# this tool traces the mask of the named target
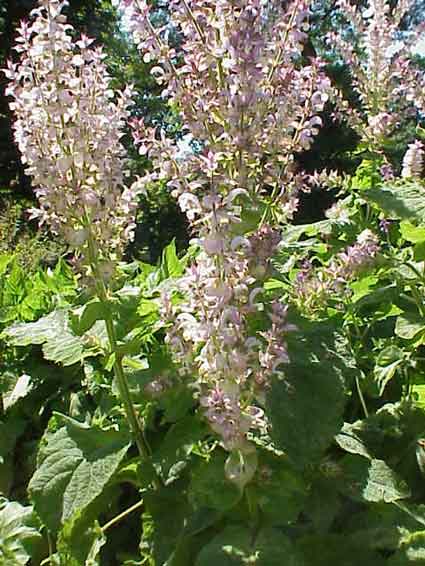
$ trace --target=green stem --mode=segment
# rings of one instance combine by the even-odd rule
[[[113,367],[119,390],[120,396],[124,406],[127,418],[134,436],[140,455],[143,459],[149,458],[150,454],[149,450],[144,439],[140,423],[137,417],[136,412],[131,397],[127,380],[124,373],[121,356],[117,352],[117,344],[113,322],[109,319],[105,320],[108,338],[110,344],[111,350],[115,357]],[[107,309],[107,303],[100,297],[99,298]]]
[[[144,502],[145,501],[141,500],[121,513],[116,516],[103,526],[101,529],[103,533],[110,528],[130,514],[138,509],[143,506]]]
[[[370,417],[368,411],[365,401],[360,385],[359,381],[357,376],[356,375],[355,380],[356,386],[359,398],[366,418]]]
[[[145,462],[149,462],[150,455],[150,451],[144,437],[142,428],[137,416],[131,397],[129,386],[122,365],[122,356],[118,353],[116,333],[112,320],[107,316],[105,316],[105,323],[111,352],[114,357],[114,362],[113,367],[121,400],[124,406],[126,416],[135,440],[140,456]],[[107,312],[108,306],[108,300],[106,287],[102,277],[99,271],[98,260],[95,245],[91,231],[88,216],[86,223],[88,234],[88,248],[89,262],[92,270],[95,283],[96,293],[103,307],[105,312]],[[153,483],[157,489],[160,483],[158,478]]]
[[[44,566],[51,563],[52,562],[53,554],[53,550],[51,538],[49,532],[50,531],[46,531],[48,544],[49,554],[49,556],[44,559],[40,562],[40,566]]]
[[[281,58],[285,51],[286,44],[287,38],[288,40],[290,30],[294,22],[297,12],[299,4],[298,0],[293,7],[293,11],[290,17],[290,19],[286,28],[283,39],[276,58],[272,65],[271,69],[267,78],[269,82],[271,82],[276,71],[281,61]]]
[[[199,37],[204,44],[206,40],[206,39],[204,34],[195,17],[191,9],[186,0],[182,0],[185,10],[187,14],[191,20],[197,32]]]
[[[363,338],[365,334],[362,334],[352,311],[352,305],[349,301],[345,303],[345,307],[350,316],[350,319],[358,338],[363,342]],[[356,375],[355,380],[356,388],[358,395],[365,417],[368,418],[369,415],[366,403],[363,395],[358,377]],[[348,341],[352,353],[356,358],[356,352],[352,341],[350,329],[346,328],[346,334]]]
[[[411,285],[411,291],[415,301],[418,309],[422,317],[425,317],[425,308],[423,302],[423,300],[420,294],[414,285]]]

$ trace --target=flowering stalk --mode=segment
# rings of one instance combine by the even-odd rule
[[[15,50],[20,54],[19,64],[9,63],[5,73],[12,82],[5,93],[14,98],[10,105],[15,114],[14,133],[28,175],[32,177],[39,208],[32,210],[32,216],[47,224],[52,232],[63,237],[77,255],[79,268],[87,273],[88,233],[89,226],[96,242],[98,254],[103,262],[100,268],[105,278],[111,275],[127,241],[132,238],[135,225],[134,218],[139,188],[136,183],[129,188],[124,186],[124,148],[121,143],[123,128],[129,116],[132,92],[130,87],[119,93],[114,93],[103,60],[105,56],[100,48],[91,48],[92,40],[84,36],[74,43],[70,34],[72,27],[68,25],[62,11],[68,2],[57,0],[40,0],[39,7],[32,12],[33,23],[21,22]]]
[[[286,322],[287,309],[280,301],[263,304],[263,282],[270,272],[270,260],[280,240],[279,233],[270,227],[270,220],[287,221],[297,208],[299,191],[305,189],[306,175],[296,169],[296,154],[310,147],[322,123],[319,115],[332,91],[319,60],[311,60],[303,67],[300,63],[308,25],[309,1],[301,0],[286,3],[255,0],[224,0],[214,3],[207,0],[172,0],[169,4],[172,24],[184,38],[181,45],[183,63],[179,64],[176,52],[166,42],[167,28],[152,28],[149,5],[143,0],[122,0],[135,41],[145,60],[157,60],[151,72],[165,88],[164,94],[179,111],[184,133],[196,143],[198,150],[182,152],[178,144],[135,119],[132,124],[135,140],[143,154],[148,153],[153,167],[143,182],[165,180],[192,224],[201,251],[178,284],[181,300],[177,305],[170,294],[163,297],[163,314],[169,325],[166,340],[183,377],[188,380],[198,396],[200,407],[212,430],[220,437],[223,447],[231,453],[226,468],[227,477],[243,486],[251,477],[255,462],[252,445],[247,442],[248,431],[267,427],[263,409],[266,393],[273,378],[284,377],[284,369],[289,360],[284,336],[295,328]],[[252,330],[254,319],[263,320],[262,330]],[[254,220],[246,219],[250,210]]]
[[[295,299],[302,308],[310,311],[323,308],[332,295],[340,295],[346,291],[346,285],[360,273],[373,264],[380,249],[377,236],[367,228],[358,235],[356,242],[335,256],[326,268],[315,269],[309,261],[305,261],[297,275],[293,289]]]
[[[400,23],[413,4],[413,0],[399,0],[395,6],[388,0],[370,0],[364,5],[357,5],[349,0],[338,0],[337,4],[350,24],[354,38],[335,32],[328,34],[328,46],[335,46],[338,53],[349,66],[352,75],[353,85],[359,96],[362,104],[361,112],[354,110],[341,98],[341,115],[347,118],[350,124],[368,144],[375,151],[381,152],[386,140],[395,130],[402,121],[415,114],[415,106],[419,109],[423,108],[423,96],[420,85],[424,82],[425,73],[414,67],[410,60],[410,49],[418,40],[424,28],[423,23],[408,35],[404,33],[402,39],[400,33]]]
[[[90,281],[106,312],[108,306],[109,281],[113,279],[116,262],[120,259],[124,246],[133,236],[135,224],[134,218],[139,188],[137,182],[128,188],[124,186],[124,148],[121,143],[124,125],[129,116],[132,90],[128,87],[121,93],[113,93],[104,62],[103,50],[91,48],[92,40],[82,36],[75,44],[70,34],[72,27],[68,25],[62,11],[67,4],[66,0],[39,0],[39,7],[31,12],[32,23],[21,23],[15,49],[21,56],[18,64],[10,62],[5,73],[12,82],[6,93],[14,98],[10,105],[16,116],[14,127],[16,140],[28,173],[32,178],[40,208],[32,210],[33,217],[39,218],[40,224],[46,223],[53,232],[62,236],[74,252],[76,266]],[[107,316],[105,320],[111,353],[114,357],[114,371],[127,418],[141,456],[146,460],[149,454],[130,394],[118,349],[113,321]]]

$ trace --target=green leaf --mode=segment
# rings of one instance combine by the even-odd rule
[[[299,325],[299,332],[291,332],[287,337],[290,362],[285,368],[285,377],[282,381],[274,379],[267,398],[267,410],[272,427],[271,433],[274,441],[300,468],[317,462],[342,426],[345,396],[343,382],[344,375],[349,375],[352,369],[349,365],[350,357],[343,342],[333,329],[320,323],[305,323]]]
[[[377,363],[374,369],[374,375],[379,388],[379,395],[382,395],[388,382],[393,378],[397,370],[403,363],[404,359],[404,355],[403,351],[395,346],[389,346],[380,353],[377,358]]]
[[[357,189],[365,190],[370,189],[373,185],[380,184],[381,180],[381,175],[379,169],[380,165],[376,159],[363,159],[358,167],[352,180],[352,185]]]
[[[416,440],[424,434],[424,413],[409,400],[398,403],[385,405],[372,414],[366,419],[357,421],[347,426],[350,433],[361,441],[370,455],[377,459],[395,463],[397,469],[410,483],[418,473],[415,452]]]
[[[166,390],[159,400],[161,407],[164,411],[163,418],[162,417],[163,422],[176,422],[185,417],[192,408],[194,404],[192,391],[184,385],[178,385],[167,390]]]
[[[355,424],[348,423],[344,423],[341,432],[334,438],[339,446],[348,453],[360,455],[366,458],[373,459],[369,452],[360,436],[356,435],[356,429]]]
[[[425,409],[425,384],[416,384],[412,386],[411,385],[411,390],[414,401],[417,406],[423,409]]]
[[[389,185],[367,190],[364,194],[366,198],[378,204],[382,210],[386,212],[389,217],[418,221],[425,224],[425,188],[421,185],[417,183],[404,183],[401,185]]]
[[[417,273],[423,272],[425,265],[423,261],[418,262],[409,262],[404,264],[400,264],[397,271],[403,278],[409,281],[417,280],[418,278]]]
[[[235,525],[228,527],[201,550],[194,566],[304,566],[304,562],[297,552],[289,539],[278,530],[270,529],[264,529],[254,537],[252,531],[242,526]]]
[[[408,241],[414,243],[420,243],[425,242],[425,227],[421,226],[418,227],[413,225],[410,221],[405,220],[400,223],[400,232],[403,238]]]
[[[226,478],[224,471],[227,454],[216,450],[211,459],[207,462],[203,462],[196,467],[193,471],[189,491],[189,499],[195,508],[200,508],[205,507],[222,511],[227,511],[236,505],[241,497],[241,493],[237,486]]]
[[[405,312],[398,316],[396,322],[395,330],[395,334],[401,338],[408,340],[413,338],[417,336],[420,332],[425,330],[425,321],[422,316],[417,313],[413,312]]]
[[[81,512],[96,498],[100,495],[120,465],[129,447],[128,439],[120,433],[92,428],[63,415],[55,414],[55,417],[63,426],[53,434],[47,433],[38,455],[38,466],[29,484],[29,492],[36,511],[51,531],[57,532],[60,526],[77,512]]]
[[[413,257],[416,263],[417,262],[423,262],[425,259],[425,241],[414,245],[413,250]]]
[[[11,262],[13,260],[14,256],[10,254],[1,254],[0,257],[0,277],[5,273],[7,268]]]
[[[306,503],[308,487],[299,471],[293,467],[285,456],[279,457],[263,453],[260,457],[260,463],[258,471],[254,479],[249,485],[249,489],[259,507],[263,521],[272,526],[285,525],[295,522]]]
[[[43,344],[43,353],[46,359],[52,361],[63,364],[65,366],[72,365],[80,361],[83,357],[84,343],[82,339],[71,332],[69,325],[67,311],[63,310],[57,310],[33,323],[18,323],[7,328],[4,333],[12,345],[19,346],[27,346],[31,344]]]
[[[137,313],[142,317],[148,317],[154,315],[158,315],[152,318],[158,318],[159,312],[159,307],[157,303],[153,300],[141,299],[139,305],[137,309]]]
[[[281,240],[283,249],[290,247],[304,247],[304,241],[300,242],[299,246],[295,245],[304,234],[308,236],[315,236],[319,234],[327,234],[331,232],[332,228],[332,222],[328,219],[309,224],[297,225],[287,225],[282,232],[282,240]]]
[[[142,546],[149,544],[149,550],[154,560],[154,564],[163,565],[167,564],[174,566],[173,562],[174,558],[170,558],[181,543],[188,517],[190,516],[190,510],[187,501],[185,489],[181,484],[181,482],[177,481],[171,485],[145,494],[144,498],[146,502],[146,506],[149,511],[143,514],[143,531]],[[176,566],[181,566],[181,563],[176,559]]]
[[[388,566],[406,566],[409,564],[421,566],[425,563],[425,530],[405,534],[401,541],[401,547],[395,555],[391,557],[388,563]]]
[[[25,398],[32,390],[33,386],[30,375],[24,374],[19,377],[14,386],[13,390],[4,395],[4,399],[3,400],[4,404],[4,408],[7,410],[14,405],[21,399]]]
[[[176,248],[175,239],[173,239],[171,243],[165,248],[163,252],[160,271],[162,279],[174,278],[178,277],[182,275],[184,271],[184,262],[178,259]]]
[[[370,461],[359,456],[346,455],[341,462],[342,480],[342,491],[355,499],[371,502],[380,502],[391,503],[410,496],[410,491],[408,487],[387,465],[384,461],[375,459]]]
[[[351,283],[350,287],[353,291],[353,295],[351,299],[354,303],[360,299],[370,294],[373,286],[379,281],[378,277],[372,276],[366,276],[359,280]]]
[[[308,504],[305,508],[304,513],[312,520],[315,531],[321,533],[326,533],[331,526],[341,507],[341,502],[342,498],[335,488],[335,483],[332,479],[319,475],[311,487],[308,496]]]
[[[404,532],[408,530],[416,530],[422,527],[416,520],[400,509],[399,505],[407,507],[404,503],[395,505],[390,505],[382,503],[370,505],[352,514],[344,524],[344,530],[351,539],[361,544],[366,548],[372,548],[376,550],[390,551],[394,551],[398,548]],[[417,510],[413,508],[408,510],[414,515],[417,515]]]
[[[264,282],[264,289],[267,291],[271,291],[279,289],[286,289],[288,286],[288,284],[284,282],[274,278],[271,278]]]
[[[195,444],[205,436],[206,430],[205,425],[197,418],[193,416],[188,416],[177,423],[171,426],[157,451],[153,454],[153,463],[159,465],[165,480],[173,479],[176,473],[179,473],[184,466],[192,451]]]
[[[106,538],[96,520],[93,524],[87,525],[86,521],[82,521],[78,520],[68,520],[64,525],[59,535],[57,544],[60,566],[100,566],[100,551],[106,542]]]
[[[0,564],[7,566],[23,566],[27,564],[29,559],[35,556],[35,547],[40,543],[42,538],[38,531],[38,526],[35,521],[32,507],[25,507],[16,502],[10,502],[3,500],[0,504]]]
[[[95,323],[100,320],[105,320],[110,317],[111,313],[105,306],[104,304],[97,300],[93,300],[82,307],[81,312],[76,313],[75,318],[75,330],[78,335],[83,334],[92,328]]]

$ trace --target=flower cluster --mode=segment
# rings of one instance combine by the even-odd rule
[[[183,40],[181,47],[184,64],[178,65],[174,49],[165,44],[166,30],[153,28],[147,3],[141,0],[123,0],[135,41],[144,54],[157,59],[157,65],[152,70],[153,74],[168,85],[164,93],[179,110],[183,128],[203,149],[179,160],[179,148],[163,138],[156,140],[159,149],[154,149],[155,139],[148,133],[153,160],[159,177],[165,179],[179,193],[200,191],[204,194],[214,188],[220,191],[243,187],[254,198],[273,196],[273,201],[280,204],[283,215],[290,216],[297,207],[296,194],[300,189],[295,166],[295,153],[309,148],[322,123],[320,114],[331,92],[330,82],[322,70],[322,62],[313,59],[305,66],[299,65],[308,26],[308,2],[297,0],[283,8],[280,2],[265,3],[257,0],[211,2],[207,0],[174,0],[169,3],[172,23],[181,33]],[[148,132],[143,131],[135,136],[140,141]],[[146,151],[146,144],[141,143],[142,152]]]
[[[410,60],[411,54],[410,50],[423,30],[423,24],[408,36],[400,34],[400,22],[413,4],[413,0],[401,0],[395,4],[387,0],[370,0],[364,5],[358,5],[347,0],[338,0],[337,4],[349,22],[354,38],[349,35],[333,32],[328,35],[329,46],[335,46],[338,53],[349,66],[352,75],[353,83],[362,103],[362,111],[359,112],[349,107],[348,103],[342,104],[343,114],[360,135],[375,149],[380,150],[385,140],[405,118],[416,113],[411,102],[419,108],[422,98],[418,91],[417,85],[424,80],[424,73],[413,66]]]
[[[42,223],[46,223],[54,233],[60,234],[80,254],[80,261],[85,262],[90,240],[103,260],[104,275],[108,276],[113,269],[111,261],[119,256],[125,244],[133,236],[135,210],[137,202],[137,184],[130,188],[124,187],[124,149],[121,142],[124,127],[129,115],[132,92],[130,87],[117,94],[113,92],[101,49],[92,47],[93,40],[83,36],[76,42],[72,36],[73,30],[61,12],[68,2],[60,0],[39,0],[39,7],[31,12],[32,23],[21,22],[15,50],[21,55],[18,64],[10,62],[5,72],[11,83],[6,93],[14,99],[10,106],[17,118],[14,124],[15,138],[21,152],[26,171],[32,178],[39,207],[31,213]]]
[[[178,284],[183,300],[173,307],[168,297],[164,298],[164,315],[171,323],[166,339],[183,376],[193,379],[193,386],[198,390],[201,405],[213,430],[221,436],[224,447],[229,450],[244,449],[245,436],[249,429],[264,425],[261,407],[272,375],[278,373],[289,360],[284,339],[285,333],[294,328],[286,322],[286,310],[281,303],[276,302],[271,306],[270,328],[262,333],[249,333],[249,322],[255,316],[262,313],[265,307],[259,300],[263,289],[257,285],[251,265],[261,270],[262,277],[269,268],[270,257],[278,241],[278,235],[266,225],[248,237],[226,237],[236,208],[234,204],[223,204],[219,198],[213,199],[205,197],[209,202],[212,225],[216,222],[215,231],[201,240],[202,250],[197,259]],[[259,263],[254,262],[254,254],[258,254]]]
[[[331,296],[339,296],[346,291],[347,283],[373,264],[380,249],[377,236],[368,228],[359,234],[355,243],[336,255],[326,268],[315,268],[309,260],[305,261],[297,275],[294,287],[294,296],[303,309],[312,311],[323,307]]]

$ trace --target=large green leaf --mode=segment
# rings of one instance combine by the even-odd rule
[[[280,457],[271,454],[263,453],[259,455],[260,461],[258,472],[249,486],[250,499],[254,499],[261,512],[263,524],[275,526],[295,523],[307,501],[309,488],[299,471],[292,466],[285,455]]]
[[[395,328],[395,334],[400,337],[407,340],[415,338],[419,333],[425,331],[425,322],[424,318],[415,312],[407,312],[400,314],[397,318]]]
[[[112,309],[108,310],[103,303],[96,299],[95,299],[73,311],[71,318],[75,332],[79,335],[83,334],[92,328],[95,323],[100,320],[106,320],[111,314]]]
[[[225,463],[227,455],[222,452],[217,450],[213,455],[210,461],[201,463],[193,470],[189,492],[189,498],[194,507],[197,509],[205,507],[224,512],[234,507],[241,497],[241,493],[236,484],[229,481],[225,476]]]
[[[25,507],[16,502],[9,502],[4,500],[2,505],[0,501],[0,564],[7,566],[22,566],[26,565],[29,559],[35,556],[34,548],[41,540],[41,536],[38,531],[32,507]]]
[[[353,423],[346,423],[341,432],[336,438],[337,443],[345,450],[353,454],[358,454],[367,458],[382,460],[388,463],[410,483],[418,473],[415,452],[417,439],[422,437],[425,430],[425,419],[424,412],[413,403],[409,400],[398,403],[384,405],[366,419],[357,421]],[[422,481],[420,477],[416,478]]]
[[[33,323],[18,323],[7,328],[4,332],[4,334],[12,345],[19,346],[26,346],[32,344],[42,344],[44,357],[48,360],[60,363],[66,366],[79,362],[83,358],[84,344],[83,340],[71,332],[69,325],[67,311],[63,310],[57,310]]]
[[[405,220],[400,223],[400,232],[403,238],[408,241],[416,244],[425,242],[425,227],[421,226],[417,227],[410,222]]]
[[[92,501],[100,495],[113,476],[124,457],[129,446],[128,438],[117,432],[92,428],[63,415],[56,414],[56,419],[64,425],[53,434],[47,433],[39,452],[37,469],[29,484],[29,492],[36,511],[50,530],[56,532],[63,523],[72,517],[74,513],[83,511]]]
[[[399,185],[389,185],[378,188],[373,188],[366,191],[362,194],[368,199],[378,204],[383,211],[390,217],[411,220],[415,220],[425,224],[425,187],[417,183],[404,183]]]
[[[205,436],[206,430],[204,423],[198,418],[189,415],[177,423],[172,425],[165,436],[159,448],[153,455],[153,464],[160,466],[163,477],[166,482],[171,480],[180,474],[180,473],[185,466],[195,444]]]
[[[379,502],[390,503],[410,497],[410,490],[403,480],[381,460],[374,459],[370,460],[354,455],[346,455],[340,464],[342,476],[340,484],[342,492],[358,500],[377,503]]]
[[[184,271],[185,264],[184,260],[179,260],[176,248],[175,239],[173,239],[171,243],[167,245],[163,252],[162,257],[160,269],[160,274],[162,279],[173,278],[178,277],[182,275]]]
[[[191,513],[187,500],[185,486],[181,481],[176,481],[172,485],[161,488],[152,492],[146,492],[144,497],[148,511],[143,514],[143,524],[142,547],[148,546],[155,564],[161,565],[180,566],[180,556],[172,556],[178,548],[184,541],[184,530]]]
[[[264,529],[257,534],[242,526],[235,525],[228,527],[201,550],[194,566],[304,566],[304,562],[287,537],[277,530],[271,529]]]
[[[340,510],[342,498],[335,488],[335,483],[333,479],[322,475],[318,475],[312,485],[309,492],[307,505],[304,510],[305,515],[310,518],[313,524],[315,532],[324,533],[328,531]]]
[[[396,551],[405,540],[406,533],[415,532],[424,527],[423,509],[419,506],[408,505],[400,502],[395,505],[389,505],[384,503],[369,505],[350,516],[344,525],[344,530],[349,537],[362,544],[366,548],[371,548],[384,551]]]
[[[272,427],[272,437],[278,447],[285,451],[298,466],[303,467],[318,461],[343,424],[344,394],[344,376],[348,376],[352,371],[350,364],[350,357],[338,335],[330,328],[320,323],[298,323],[299,331],[288,334],[288,348],[290,361],[285,370],[284,380],[274,380],[267,398],[267,411]]]

